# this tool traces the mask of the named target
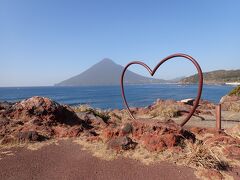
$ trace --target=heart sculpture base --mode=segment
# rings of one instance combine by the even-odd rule
[[[129,66],[136,64],[140,65],[147,69],[151,76],[154,76],[155,73],[162,64],[167,61],[174,58],[181,57],[186,59],[192,62],[196,68],[198,72],[198,77],[199,81],[198,88],[197,96],[195,100],[195,102],[192,109],[187,116],[181,123],[180,125],[183,126],[188,122],[194,113],[197,108],[201,97],[203,84],[203,74],[201,68],[196,60],[190,56],[185,54],[174,54],[167,57],[160,61],[157,65],[153,70],[148,66],[144,63],[140,61],[134,61],[129,63],[124,69],[122,73],[120,83],[121,81],[121,88],[123,101],[131,118],[135,120],[135,118],[133,114],[130,109],[126,99],[124,87],[124,76]]]

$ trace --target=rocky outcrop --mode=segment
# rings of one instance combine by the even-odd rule
[[[219,170],[226,171],[231,167],[227,162],[223,161],[219,157],[224,156],[224,158],[233,161],[239,161],[240,153],[240,126],[238,125],[223,131],[218,131],[214,128],[188,127],[186,129],[177,124],[173,119],[179,116],[184,116],[189,113],[194,103],[183,102],[179,102],[171,100],[158,100],[153,104],[147,107],[141,108],[131,108],[136,120],[130,119],[126,110],[117,110],[107,111],[95,109],[88,107],[71,107],[59,104],[47,98],[41,97],[34,97],[15,103],[8,103],[6,102],[0,103],[0,145],[15,143],[30,143],[48,140],[49,139],[67,137],[76,137],[81,136],[81,140],[84,139],[84,143],[93,143],[93,145],[103,145],[107,148],[117,152],[118,154],[125,153],[119,151],[132,151],[126,154],[133,154],[136,147],[136,153],[143,151],[156,152],[152,155],[160,154],[158,155],[170,154],[176,157],[176,161],[180,160],[196,168],[202,167],[203,171],[199,172],[201,177],[216,179],[222,179],[223,176]],[[201,117],[201,115],[212,116],[215,110],[215,105],[207,101],[201,100],[194,116]],[[229,108],[227,103],[235,103],[239,101],[238,97],[233,96],[223,98],[222,103],[224,108]]]
[[[78,118],[74,112],[72,111],[70,107],[61,105],[47,98],[41,97],[34,97],[27,99],[20,102],[12,105],[13,106],[8,106],[0,113],[10,119],[20,119],[24,122],[28,122],[32,120],[37,121],[48,122],[46,123],[51,124],[53,125],[58,123],[62,123],[72,125],[79,124],[80,122]]]
[[[145,118],[136,120],[129,119],[126,110],[115,110],[107,112],[90,108],[72,108],[68,106],[61,105],[47,98],[41,97],[33,97],[17,103],[0,103],[0,143],[3,144],[17,142],[29,142],[42,141],[53,138],[72,137],[85,136],[88,141],[102,141],[107,143],[108,147],[117,151],[134,149],[138,144],[150,151],[163,151],[167,150],[180,151],[185,147],[186,142],[194,143],[196,139],[195,135],[202,136],[207,133],[215,135],[214,138],[204,139],[205,143],[210,145],[224,142],[232,144],[226,148],[226,152],[230,149],[234,149],[234,154],[232,156],[238,155],[238,151],[237,147],[233,147],[234,143],[240,143],[234,137],[226,134],[219,135],[215,129],[205,128],[191,128],[188,130],[181,127],[172,120],[167,120],[168,116],[172,117],[175,113],[179,116],[185,115],[191,110],[192,106],[183,102],[157,100],[153,105],[143,108],[133,108],[134,115],[145,116]],[[215,105],[207,101],[201,100],[195,115],[204,114],[209,114],[215,109]],[[158,120],[157,118],[147,117],[146,114],[150,114],[155,111],[159,111],[157,117],[164,116],[165,120]],[[164,109],[169,106],[171,109]]]
[[[63,137],[75,137],[80,135],[84,131],[93,128],[89,122],[79,118],[76,114],[69,106],[61,105],[47,98],[41,97],[33,97],[14,104],[5,102],[0,104],[0,143],[27,142],[43,141],[47,139]]]
[[[184,146],[184,140],[189,140],[187,141],[195,142],[195,135],[181,127],[173,121],[169,120],[169,121],[165,123],[159,122],[139,122],[137,121],[133,122],[134,129],[133,132],[133,137],[138,140],[142,142],[145,147],[150,151],[162,151],[168,149],[170,149],[176,147],[180,148]]]
[[[215,135],[215,136],[205,140],[205,142],[206,146],[210,147],[219,146],[223,147],[223,152],[225,156],[226,157],[230,159],[236,160],[240,160],[240,146],[239,148],[240,143],[240,139],[236,138],[233,137],[226,134],[222,134],[218,135]]]
[[[126,136],[122,136],[124,137],[117,137],[110,139],[108,143],[108,147],[114,150],[118,151],[122,150],[126,150],[135,149],[135,148],[137,144],[137,143],[133,141],[130,137]]]
[[[133,121],[130,125],[130,123],[125,124],[122,128],[113,127],[109,127],[103,130],[103,136],[106,141],[110,141],[112,145],[112,140],[119,140],[119,138],[128,136],[128,138],[132,138],[134,142],[140,143],[141,144],[147,149],[150,151],[162,151],[170,148],[174,149],[176,146],[176,149],[180,148],[184,146],[184,142],[185,140],[190,141],[193,143],[195,140],[195,135],[188,131],[182,128],[177,124],[174,122],[170,120],[169,121],[165,123],[153,121],[143,121],[135,120],[137,121]]]

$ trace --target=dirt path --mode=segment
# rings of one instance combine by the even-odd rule
[[[182,167],[167,163],[163,163],[155,165],[146,166],[136,161],[128,159],[120,159],[112,161],[106,161],[98,159],[87,152],[80,149],[80,145],[73,143],[69,140],[64,140],[58,145],[49,145],[42,148],[40,150],[34,151],[23,148],[12,149],[8,152],[2,153],[2,158],[0,161],[0,179],[8,180],[31,179],[52,179],[50,180],[59,179],[79,179],[83,180],[88,179],[120,180],[121,179],[128,180],[136,179],[140,180],[147,179],[156,180],[154,179],[169,180],[184,180],[189,179],[193,180],[196,179],[192,169],[186,167]]]

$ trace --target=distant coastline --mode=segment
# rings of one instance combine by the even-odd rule
[[[115,63],[112,59],[105,58],[98,63],[90,67],[90,68],[79,74],[54,85],[54,86],[71,87],[96,86],[103,86],[120,85],[120,80],[124,67]],[[125,74],[124,80],[124,84],[129,85],[136,85],[159,84],[197,84],[199,80],[197,74],[187,77],[184,76],[173,79],[168,80],[164,79],[158,79],[151,77],[146,77],[128,70],[127,70]],[[210,85],[229,85],[233,86],[240,85],[240,70],[217,70],[215,71],[207,72],[203,73],[203,83]]]
[[[233,85],[240,85],[240,70],[219,70],[215,71],[207,72],[203,73],[203,79],[204,84],[213,84],[220,85],[218,84]],[[180,82],[186,84],[197,83],[198,81],[198,74],[194,74],[196,75],[190,76],[181,80]]]
[[[218,85],[227,86],[239,86],[240,84],[240,82],[230,82],[226,83],[218,82],[203,82],[204,85],[215,85],[220,86]],[[170,83],[168,84],[173,84],[188,85],[192,85],[199,84],[197,82],[195,83],[180,82],[178,83]]]

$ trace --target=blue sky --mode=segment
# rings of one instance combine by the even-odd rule
[[[133,60],[142,60],[152,67],[156,65],[158,61],[168,55],[178,52],[186,53],[196,58],[204,71],[209,71],[219,69],[240,69],[240,1],[236,0],[203,0],[199,1],[187,0],[169,0],[163,1],[157,0],[54,0],[0,0],[0,86],[35,86],[52,85],[82,72],[105,57],[113,59],[116,63],[124,65]],[[171,61],[162,67],[156,77],[168,79],[185,75],[190,75],[196,72],[193,66],[186,61]],[[148,75],[143,68],[134,68],[133,70],[144,75]]]

